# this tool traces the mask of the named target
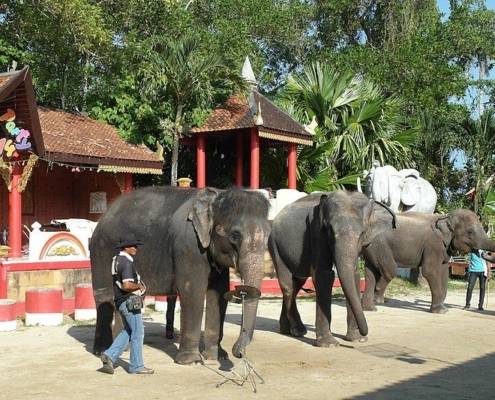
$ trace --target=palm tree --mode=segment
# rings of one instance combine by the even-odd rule
[[[301,177],[304,182],[305,175],[310,189],[337,187],[353,182],[363,169],[369,168],[374,160],[379,160],[382,164],[391,163],[398,167],[406,166],[411,160],[410,146],[415,138],[414,130],[408,129],[401,116],[402,102],[397,97],[385,97],[378,88],[360,76],[346,73],[339,73],[327,66],[316,63],[306,67],[300,76],[290,77],[279,102],[286,110],[302,123],[307,124],[314,118],[318,125],[316,132],[316,148],[302,150],[299,156]]]
[[[171,133],[172,139],[171,184],[175,186],[177,182],[179,139],[184,130],[186,113],[190,112],[195,108],[206,108],[210,106],[216,93],[223,89],[242,88],[246,86],[244,80],[228,62],[217,52],[205,49],[200,41],[193,34],[187,34],[177,38],[155,38],[151,41],[150,52],[145,56],[146,64],[142,74],[142,84],[144,92],[157,101],[169,101],[173,110],[173,121],[162,118],[163,137]]]

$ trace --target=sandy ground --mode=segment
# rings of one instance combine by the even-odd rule
[[[302,318],[308,327],[307,337],[299,339],[277,334],[280,299],[264,300],[260,303],[255,340],[249,348],[249,357],[265,381],[254,394],[249,383],[241,387],[228,383],[216,389],[231,363],[207,365],[181,366],[174,364],[173,358],[177,351],[177,341],[164,339],[164,315],[152,312],[145,322],[145,363],[155,369],[155,376],[130,376],[125,370],[129,352],[124,353],[122,367],[117,368],[114,376],[98,372],[101,361],[90,353],[94,329],[91,325],[66,324],[59,327],[21,327],[15,332],[0,332],[0,399],[168,399],[238,399],[242,398],[275,399],[453,399],[495,399],[495,301],[483,312],[462,310],[464,293],[455,293],[448,296],[449,312],[443,316],[428,313],[429,295],[422,295],[397,298],[389,301],[376,312],[366,313],[370,329],[369,341],[365,343],[349,343],[342,341],[338,348],[326,349],[314,347],[314,300],[306,300],[299,303]],[[240,305],[229,304],[223,345],[229,352],[239,330]],[[333,332],[338,336],[345,334],[345,307],[342,301],[334,305]]]

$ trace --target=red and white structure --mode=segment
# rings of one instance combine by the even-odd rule
[[[284,146],[287,150],[287,188],[296,190],[297,182],[297,145],[313,145],[314,128],[313,124],[306,126],[300,124],[257,91],[257,83],[248,58],[246,58],[242,71],[243,77],[250,83],[251,89],[248,95],[240,94],[231,96],[222,107],[215,109],[209,116],[203,125],[192,129],[193,138],[181,140],[183,144],[196,145],[196,185],[201,188],[207,186],[207,168],[206,151],[209,143],[213,144],[218,148],[223,145],[227,154],[234,148],[235,154],[235,185],[240,187],[247,186],[246,173],[248,173],[249,187],[253,189],[259,189],[262,184],[260,180],[261,156],[263,151],[271,147],[277,147]],[[245,167],[245,160],[249,160],[249,166]]]
[[[26,291],[25,316],[25,322],[27,326],[34,326],[38,325],[43,326],[57,326],[62,324],[63,320],[63,294],[62,289],[51,289],[43,288],[41,289],[30,289]]]
[[[92,285],[88,283],[84,283],[76,285],[75,290],[75,295],[74,318],[77,321],[86,321],[96,319],[96,306],[92,289]]]
[[[0,331],[12,331],[16,330],[17,326],[16,315],[16,308],[15,310],[16,301],[9,299],[0,299]]]

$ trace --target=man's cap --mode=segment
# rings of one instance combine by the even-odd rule
[[[119,240],[119,241],[115,247],[117,249],[122,249],[130,247],[138,247],[143,245],[143,243],[138,239],[133,236],[135,235],[127,235]]]

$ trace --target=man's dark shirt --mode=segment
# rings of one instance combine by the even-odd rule
[[[115,258],[116,275],[113,275],[114,291],[114,299],[117,309],[132,294],[118,287],[117,282],[121,282],[120,283],[122,287],[124,281],[131,281],[138,284],[138,276],[135,269],[132,261],[121,253]]]

